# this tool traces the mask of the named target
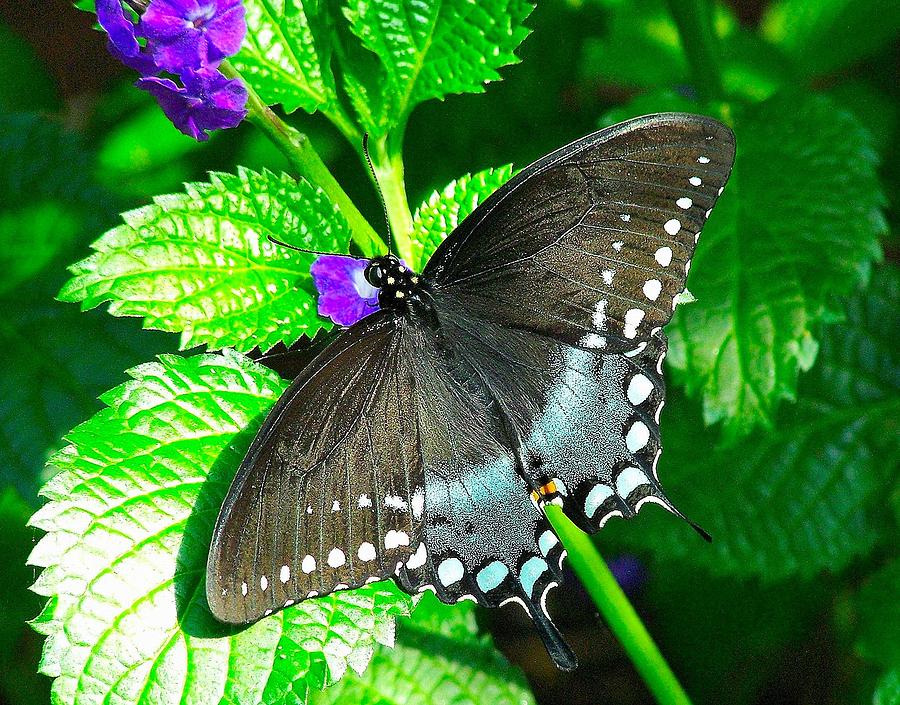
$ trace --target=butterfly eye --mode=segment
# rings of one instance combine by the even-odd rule
[[[367,267],[364,273],[366,280],[373,286],[379,288],[383,286],[384,280],[384,271],[380,264],[373,263]]]

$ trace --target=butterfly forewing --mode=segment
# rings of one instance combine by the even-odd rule
[[[676,295],[682,292],[697,238],[728,177],[734,157],[734,140],[729,128],[710,118],[680,114],[664,114],[634,119],[583,138],[527,167],[474,211],[436,251],[424,273],[434,285],[483,318],[511,327],[542,333],[573,346],[613,353],[634,350],[672,317]]]
[[[342,334],[305,368],[270,413],[239,470],[217,521],[208,563],[207,597],[214,616],[229,623],[246,623],[293,602],[392,575],[420,544],[425,483],[419,458],[417,428],[406,407],[411,395],[411,376],[400,358],[400,333],[397,316],[382,311]]]

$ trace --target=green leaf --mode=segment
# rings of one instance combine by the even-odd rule
[[[617,3],[610,10],[604,34],[585,43],[581,71],[584,80],[645,89],[670,88],[692,82],[692,78],[685,56],[680,35],[667,4],[662,0],[636,0],[632,2]],[[772,47],[767,45],[755,34],[742,28],[731,7],[715,3],[712,27],[718,39],[720,66],[723,86],[728,94],[758,100],[766,98],[791,80],[791,65]]]
[[[480,3],[462,0],[352,0],[345,11],[351,30],[379,60],[381,74],[376,77],[349,70],[346,76],[348,92],[361,117],[363,127],[377,138],[398,131],[402,133],[409,115],[418,104],[431,99],[442,99],[454,93],[482,92],[486,83],[500,79],[499,68],[519,61],[514,52],[529,32],[522,24],[534,7],[528,0],[500,0],[490,3]]]
[[[879,682],[873,697],[873,705],[900,705],[900,668],[895,668],[885,674]]]
[[[419,207],[413,217],[413,230],[411,234],[413,249],[414,261],[410,266],[417,271],[422,271],[423,267],[439,244],[485,199],[512,176],[512,164],[497,168],[487,169],[473,175],[467,174],[453,181],[442,190],[433,192]]]
[[[859,621],[855,649],[858,654],[872,662],[888,668],[900,667],[900,641],[896,638],[900,631],[900,560],[895,559],[872,576],[862,588],[856,597],[856,602]]]
[[[770,582],[791,576],[810,577],[823,570],[837,572],[872,549],[884,528],[883,513],[889,486],[900,456],[897,427],[900,410],[900,360],[894,338],[899,325],[900,275],[893,267],[878,270],[866,293],[855,296],[848,305],[847,322],[824,327],[818,363],[801,381],[798,403],[780,412],[771,430],[757,433],[734,447],[716,449],[712,430],[704,430],[693,405],[678,395],[672,395],[661,420],[664,447],[658,475],[676,505],[711,533],[715,541],[707,547],[673,518],[659,510],[626,527],[609,524],[604,530],[604,539],[646,549],[658,556],[683,560],[721,574],[758,576]]]
[[[57,448],[61,434],[99,407],[96,397],[121,378],[121,370],[144,359],[149,351],[165,351],[167,340],[159,334],[142,333],[132,322],[116,321],[98,313],[83,314],[71,307],[51,300],[52,293],[47,287],[31,285],[2,300],[3,313],[0,317],[0,345],[4,351],[5,372],[0,378],[0,483],[14,485],[27,501],[34,503],[41,480],[41,470],[49,453]]]
[[[33,579],[33,570],[26,565],[28,553],[33,544],[33,531],[25,525],[32,509],[12,487],[0,488],[0,554],[4,557],[0,569],[0,603],[3,607],[3,619],[0,623],[0,699],[19,705],[48,702],[47,681],[35,672],[38,655],[33,632],[27,628],[27,622],[39,608],[39,598],[27,589]]]
[[[6,26],[0,23],[0,66],[4,67],[4,79],[0,84],[0,110],[6,112],[26,110],[43,110],[52,111],[58,109],[59,102],[54,83],[36,55],[31,45]]]
[[[762,35],[781,48],[796,64],[802,73],[809,77],[830,73],[846,67],[874,54],[895,41],[900,27],[900,4],[892,0],[780,0],[768,6],[761,23]]]
[[[486,702],[495,705],[527,705],[534,700],[520,671],[512,666],[494,648],[489,637],[479,636],[472,606],[442,605],[430,593],[422,598],[411,619],[400,621],[396,646],[392,649],[379,647],[368,670],[360,676],[349,675],[336,685],[313,697],[311,705],[335,705],[349,703],[357,705],[479,705]]]
[[[92,247],[98,251],[70,268],[74,276],[59,293],[63,301],[80,301],[85,309],[110,301],[109,311],[114,315],[144,316],[145,327],[181,332],[182,348],[206,343],[211,347],[233,346],[245,352],[257,345],[266,351],[280,341],[290,345],[302,335],[311,336],[331,323],[317,315],[315,293],[309,272],[311,257],[267,242],[268,235],[308,249],[346,253],[350,235],[348,223],[321,190],[304,180],[294,181],[290,176],[239,169],[237,175],[213,173],[210,182],[186,185],[186,193],[155,197],[154,204],[122,215],[126,223],[106,233]]]
[[[188,157],[204,152],[213,144],[219,143],[221,132],[213,132],[211,140],[201,143],[181,133],[159,108],[158,104],[147,94],[136,90],[129,84],[116,91],[105,95],[104,104],[100,107],[105,123],[99,131],[103,136],[98,148],[98,176],[109,190],[122,195],[144,199],[150,194],[166,189],[176,188],[201,172],[188,161]]]
[[[670,361],[691,394],[702,396],[706,423],[722,422],[726,439],[734,440],[758,425],[770,426],[779,401],[795,399],[798,373],[811,367],[816,357],[818,324],[840,316],[837,296],[848,294],[867,280],[872,264],[882,258],[879,237],[886,229],[881,209],[883,199],[876,173],[877,159],[866,132],[852,116],[837,109],[828,99],[787,93],[736,112],[733,126],[739,148],[732,179],[700,237],[688,285],[698,302],[678,309],[670,327]]]
[[[32,525],[46,532],[29,559],[32,564],[44,567],[33,589],[51,599],[33,626],[47,636],[40,670],[52,678],[55,703],[170,702],[270,704],[304,702],[308,692],[341,677],[348,666],[362,671],[376,646],[392,642],[394,614],[408,614],[409,600],[390,581],[303,602],[237,632],[213,620],[205,601],[206,556],[216,515],[234,473],[261,420],[287,385],[274,373],[229,350],[222,355],[168,356],[130,370],[133,380],[103,395],[107,407],[66,436],[70,444],[49,461],[59,471],[41,491],[49,502],[31,518]]]
[[[77,136],[65,130],[58,124],[38,114],[22,113],[0,116],[0,237],[5,245],[0,254],[0,268],[3,272],[0,295],[14,290],[31,277],[42,271],[73,243],[74,239],[88,228],[97,226],[105,210],[102,205],[105,201],[93,180],[94,168],[93,159]]]
[[[24,282],[45,268],[63,249],[72,244],[84,226],[84,213],[78,209],[53,200],[49,200],[0,212],[0,240],[3,244],[0,254],[0,269],[4,274],[0,286],[0,296],[17,288]]]
[[[311,113],[324,108],[326,112],[336,109],[337,101],[330,65],[330,38],[326,35],[317,0],[244,0],[248,30],[242,49],[231,61],[267,104],[281,103],[288,113],[301,108]]]

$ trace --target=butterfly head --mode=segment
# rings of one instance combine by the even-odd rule
[[[364,272],[365,280],[379,291],[378,297],[380,308],[404,308],[414,296],[420,281],[420,277],[406,266],[402,261],[392,254],[388,254],[376,258],[370,261]]]

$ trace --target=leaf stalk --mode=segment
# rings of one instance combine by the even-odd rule
[[[387,138],[381,138],[374,142],[375,151],[372,155],[374,176],[383,198],[397,256],[408,263],[415,262],[411,237],[413,227],[413,221],[408,202],[404,177],[405,173],[401,149],[389,149]]]
[[[694,83],[701,97],[706,100],[714,99],[723,96],[723,90],[716,36],[713,27],[712,8],[708,0],[667,0],[668,7],[679,33],[683,50],[690,68]]]
[[[316,151],[308,137],[278,117],[234,67],[227,62],[223,62],[220,68],[227,77],[241,79],[248,91],[247,120],[260,129],[286,157],[295,173],[322,189],[345,217],[351,229],[352,240],[366,257],[374,257],[387,251],[386,245],[340,185]]]
[[[546,515],[567,551],[570,564],[604,619],[617,638],[650,691],[660,705],[691,705],[691,701],[661,653],[635,610],[590,538],[569,520],[558,506],[546,505]]]

